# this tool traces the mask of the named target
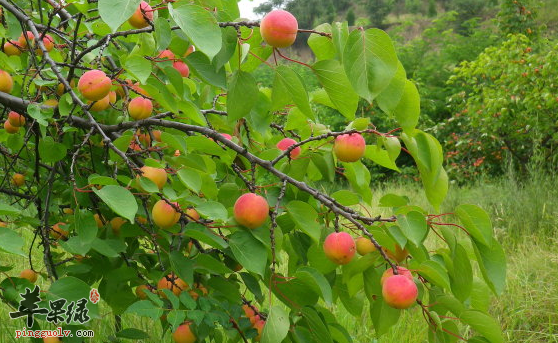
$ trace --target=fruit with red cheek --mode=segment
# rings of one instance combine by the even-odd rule
[[[0,69],[0,92],[9,93],[13,90],[13,80],[10,74],[5,71]]]
[[[296,141],[290,138],[285,138],[283,139],[276,144],[277,148],[283,151],[285,151],[291,146],[297,143]],[[292,150],[291,151],[289,155],[293,159],[299,156],[301,152],[301,150],[300,145]]]
[[[21,47],[17,41],[8,41],[4,43],[3,50],[6,55],[11,56],[17,56],[21,55],[22,51],[23,48]]]
[[[190,45],[185,53],[184,53],[183,57],[186,57],[192,53],[195,52],[195,47],[192,45]]]
[[[254,324],[259,321],[260,319],[261,321],[261,319],[259,315],[255,315],[251,317],[249,317],[249,319],[252,325],[256,325]]]
[[[68,236],[68,231],[64,230],[61,226],[66,224],[62,222],[55,224],[51,227],[50,234],[54,239],[61,239],[66,240]]]
[[[391,307],[398,309],[404,309],[408,308],[414,304],[418,295],[418,290],[416,284],[406,276],[402,275],[393,275],[393,276],[386,278],[382,286],[382,295],[386,303]]]
[[[163,188],[167,181],[167,173],[165,169],[163,168],[156,168],[148,166],[143,166],[143,167],[139,169],[141,170],[142,174],[141,176],[150,179],[159,189]],[[139,174],[138,177],[139,179]]]
[[[153,222],[159,227],[163,229],[170,228],[179,221],[180,217],[180,213],[175,210],[175,208],[163,200],[159,200],[152,208],[152,214]],[[173,204],[179,207],[178,202]]]
[[[141,3],[133,14],[128,20],[128,21],[132,27],[139,29],[149,26],[149,21],[153,21],[153,10],[151,6],[145,1],[141,1]]]
[[[243,309],[246,316],[247,317],[252,317],[256,315],[255,311],[249,306],[250,305],[245,304],[243,306],[242,304],[242,309]]]
[[[197,338],[196,337],[192,331],[189,323],[184,323],[178,327],[172,335],[173,339],[175,343],[193,343],[195,342]]]
[[[18,44],[24,49],[28,47],[28,42],[32,45],[30,46],[34,46],[34,41],[35,37],[31,31],[26,31],[24,35],[23,31],[22,33],[18,39]],[[26,38],[25,36],[27,36],[27,40]]]
[[[174,53],[170,50],[166,49],[168,50],[165,50],[161,51],[157,57],[160,59],[166,59],[173,60],[175,57]]]
[[[186,63],[185,63],[181,61],[177,61],[173,62],[173,67],[180,73],[182,77],[189,77],[189,68]]]
[[[52,51],[55,45],[53,38],[50,35],[46,34],[45,34],[42,40],[44,46],[47,51],[48,52]],[[44,55],[43,54],[43,51],[37,46],[35,50],[35,53],[40,56]]]
[[[247,193],[240,196],[234,204],[234,217],[238,223],[248,228],[253,229],[260,227],[267,219],[269,215],[269,206],[265,198],[253,193]]]
[[[398,274],[396,275],[402,275],[406,277],[410,280],[412,281],[413,277],[411,273],[408,269],[403,267],[397,266]],[[382,275],[380,282],[383,286],[384,281],[389,277],[393,276],[393,270],[392,268],[388,268]]]
[[[131,117],[135,120],[139,120],[148,118],[152,113],[153,109],[153,105],[151,100],[141,97],[133,98],[128,105],[128,112]]]
[[[162,132],[159,130],[153,130],[152,133],[154,139],[158,142],[162,142],[161,136]]]
[[[78,82],[78,89],[80,92],[87,100],[94,101],[100,100],[104,98],[109,94],[111,87],[111,81],[102,70],[91,70],[84,73],[80,78]]]
[[[4,123],[4,127],[5,131],[9,134],[14,134],[18,132],[19,131],[19,127],[14,126],[10,124],[9,120],[6,120]]]
[[[24,125],[25,125],[25,117],[16,112],[12,111],[10,111],[8,115],[8,120],[11,125],[16,127],[20,127]]]
[[[335,140],[334,147],[334,152],[336,156],[340,161],[345,162],[354,162],[359,160],[365,153],[366,145],[364,138],[358,133],[354,133],[352,134],[346,134],[338,136]]]
[[[359,254],[363,256],[376,250],[376,248],[370,239],[366,237],[358,237],[356,241],[356,249]]]
[[[257,330],[258,334],[254,339],[256,341],[260,341],[264,327],[266,322],[265,321],[260,319],[254,324],[254,328]]]
[[[353,239],[348,233],[344,232],[333,232],[327,236],[324,242],[323,247],[326,257],[336,264],[342,265],[346,264],[350,262],[354,256],[356,251],[355,243]]]
[[[37,281],[38,275],[36,272],[30,269],[26,269],[21,272],[19,277],[25,279],[27,279],[29,282],[34,283]]]
[[[220,134],[226,138],[226,139],[231,140],[232,140],[232,136],[228,134],[224,133],[222,133]]]
[[[296,18],[289,12],[282,10],[274,10],[265,15],[260,24],[260,32],[262,37],[267,44],[276,48],[283,48],[291,46],[294,42],[296,38],[298,30],[298,24]]]

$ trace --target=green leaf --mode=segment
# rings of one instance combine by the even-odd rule
[[[393,308],[388,305],[382,300],[378,300],[371,304],[370,310],[370,314],[374,327],[376,334],[380,336],[388,332],[390,328],[398,322],[400,315],[402,311]]]
[[[120,26],[122,24],[128,20],[136,10],[140,4],[141,0],[98,0],[98,10],[102,20],[109,25],[114,33]]]
[[[388,151],[381,148],[377,145],[367,145],[364,156],[377,164],[390,169],[400,172],[400,170],[395,163],[390,157]]]
[[[333,343],[330,332],[318,313],[314,308],[308,307],[303,307],[300,311],[303,317],[307,323],[313,338],[315,342],[326,343]]]
[[[300,230],[307,234],[317,243],[319,242],[321,231],[320,225],[317,223],[318,215],[314,208],[307,203],[298,200],[294,200],[289,202],[286,207],[287,211],[297,225]]]
[[[429,281],[438,286],[450,290],[450,284],[449,277],[446,270],[437,262],[430,260],[424,262],[419,266],[418,271],[420,275],[424,277]]]
[[[289,318],[286,312],[281,307],[277,306],[273,306],[270,311],[265,324],[262,335],[261,340],[262,343],[281,343],[288,333],[290,327]]]
[[[88,298],[90,293],[90,286],[80,279],[71,276],[67,276],[59,279],[52,283],[49,289],[46,293],[46,299],[51,300],[66,299],[68,303],[72,301],[77,301],[83,298]],[[86,306],[89,311],[89,316],[93,318],[98,318],[98,305],[88,301]]]
[[[313,288],[316,293],[320,293],[326,304],[331,305],[332,301],[332,292],[331,287],[329,283],[325,277],[317,270],[311,267],[305,266],[300,266],[295,274],[295,276],[303,281]]]
[[[196,223],[191,222],[186,226],[186,230],[184,231],[184,235],[195,239],[218,249],[224,249],[228,247],[228,243],[219,236],[214,233],[204,226]]]
[[[218,25],[216,20],[209,11],[200,6],[186,2],[182,2],[174,6],[170,3],[168,7],[170,14],[181,29],[191,40],[197,48],[211,59],[221,50],[222,44],[221,30]]]
[[[411,131],[415,128],[418,123],[420,112],[420,97],[417,89],[413,82],[406,80],[403,94],[397,106],[392,111],[396,119],[402,127],[404,131]]]
[[[125,313],[131,313],[135,314],[139,316],[148,317],[156,321],[163,315],[163,309],[160,307],[158,307],[149,300],[141,300],[136,302],[129,306]]]
[[[335,47],[331,38],[323,36],[316,34],[311,34],[307,41],[308,45],[312,50],[318,61],[323,60],[331,59],[335,58]],[[327,22],[316,27],[315,30],[321,32],[331,33],[331,25]]]
[[[380,199],[379,204],[380,207],[398,207],[405,206],[409,203],[409,199],[405,196],[401,196],[393,194],[386,194]]]
[[[417,246],[420,246],[426,237],[428,230],[427,224],[424,215],[420,213],[415,211],[411,211],[405,215],[401,215],[397,217],[397,221],[401,230],[406,237]]]
[[[405,86],[407,81],[406,77],[406,73],[404,68],[402,64],[398,62],[397,70],[388,87],[381,92],[376,99],[378,105],[382,111],[391,115],[395,115],[394,111],[400,103],[405,90]]]
[[[473,273],[470,261],[465,249],[461,244],[456,244],[455,249],[452,255],[453,267],[449,272],[451,284],[451,289],[456,298],[463,302],[468,298],[471,292],[473,284]]]
[[[220,276],[212,276],[208,282],[208,286],[215,291],[221,293],[225,298],[229,300],[229,302],[233,303],[238,300],[241,296],[238,287],[238,283],[233,282],[226,279]]]
[[[174,251],[169,254],[171,266],[178,276],[181,279],[188,284],[190,285],[194,282],[193,275],[193,261],[184,256],[180,251]]]
[[[43,163],[51,163],[59,161],[65,157],[67,151],[66,146],[60,143],[54,141],[52,137],[48,136],[39,142],[39,154]]]
[[[377,29],[369,29],[364,31],[359,29],[351,32],[344,47],[343,58],[344,67],[349,80],[357,94],[364,98],[370,102],[384,90],[389,85],[397,70],[398,62],[394,48],[390,38],[384,31]]]
[[[146,82],[149,77],[151,73],[151,62],[142,56],[138,55],[132,55],[126,59],[124,67],[130,73],[142,84],[146,83]]]
[[[359,96],[354,92],[342,66],[337,60],[324,60],[314,64],[313,68],[319,81],[323,86],[331,101],[343,116],[350,120],[354,119],[358,104]]]
[[[104,239],[96,238],[92,243],[92,248],[101,254],[108,257],[118,257],[120,252],[121,253],[126,250],[126,246],[123,241],[115,239]]]
[[[7,215],[11,216],[16,215],[21,211],[6,203],[0,203],[0,215]]]
[[[463,225],[470,235],[477,241],[485,246],[490,247],[493,241],[493,230],[490,216],[481,208],[475,205],[467,204],[457,206],[455,213],[463,224]]]
[[[120,331],[116,333],[116,337],[120,338],[129,339],[150,339],[149,335],[145,332],[141,330],[133,328],[128,328]]]
[[[259,95],[259,91],[254,78],[251,74],[240,70],[238,70],[232,76],[227,97],[227,104],[228,116],[230,120],[237,120],[248,115],[256,103]]]
[[[496,320],[490,316],[479,311],[471,310],[466,310],[459,316],[462,322],[469,325],[477,332],[481,334],[486,338],[492,343],[500,343],[504,342],[500,326]]]
[[[490,288],[498,295],[502,293],[504,289],[506,280],[506,258],[502,247],[497,240],[493,239],[492,243],[490,247],[480,244],[473,240],[473,246],[481,272],[485,281]]]
[[[310,107],[307,92],[299,75],[295,71],[288,67],[283,65],[281,65],[275,68],[275,74],[272,97],[272,102],[275,110],[282,109],[291,99],[294,103],[306,117],[313,119],[314,115]]]
[[[240,230],[230,235],[229,244],[235,258],[241,265],[249,271],[254,272],[262,276],[264,275],[267,262],[267,250],[265,246],[249,232]]]
[[[211,62],[207,56],[200,52],[197,51],[187,56],[186,61],[187,65],[198,74],[202,80],[208,83],[217,87],[223,88],[227,88],[227,82],[225,70],[224,68],[218,68],[213,64]]]
[[[195,209],[202,215],[207,218],[219,221],[226,221],[228,218],[228,214],[227,210],[221,203],[214,201],[209,201],[198,204]]]
[[[22,256],[27,256],[22,250],[24,244],[24,240],[16,233],[8,228],[0,227],[0,249],[6,252]]]
[[[108,185],[99,190],[93,189],[96,195],[104,202],[117,214],[133,223],[136,214],[138,209],[137,203],[134,197],[130,191],[120,186],[112,185]]]
[[[348,190],[340,190],[330,195],[330,196],[342,205],[347,206],[357,205],[360,201],[360,200],[359,196],[355,193]]]

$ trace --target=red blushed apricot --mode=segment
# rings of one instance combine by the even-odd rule
[[[255,315],[251,317],[249,317],[249,319],[250,321],[252,325],[253,325],[260,320],[261,320],[260,316],[259,315]]]
[[[153,109],[153,105],[151,100],[141,97],[133,98],[128,105],[128,112],[131,118],[135,120],[139,120],[148,118],[152,113]]]
[[[14,134],[18,132],[19,131],[19,127],[14,126],[10,124],[9,120],[6,120],[4,123],[4,128],[6,132],[10,134]]]
[[[25,117],[16,112],[12,111],[10,111],[8,115],[8,120],[11,125],[16,127],[20,127],[24,125],[25,125]]]
[[[157,57],[160,59],[166,59],[173,60],[175,57],[174,53],[170,50],[167,49],[160,52]]]
[[[234,208],[234,217],[238,223],[248,228],[253,229],[260,227],[267,219],[269,214],[269,206],[265,198],[253,193],[247,193],[240,196],[235,203]]]
[[[328,235],[325,240],[323,246],[324,252],[327,258],[333,262],[337,264],[342,265],[349,263],[351,261],[355,254],[356,249],[354,240],[348,233],[344,232],[335,232]]]
[[[296,141],[290,138],[285,138],[283,139],[276,144],[277,148],[283,151],[287,150],[289,147],[297,143]],[[301,152],[301,148],[299,147],[295,147],[290,153],[290,158],[294,159],[295,158],[299,156]]]
[[[18,42],[11,40],[13,41],[8,41],[4,43],[3,50],[6,55],[11,56],[17,56],[21,55],[22,51],[23,48],[20,46]]]
[[[6,93],[11,93],[13,89],[13,80],[10,74],[5,71],[0,69],[0,91]]]
[[[177,212],[174,207],[169,204],[164,200],[160,200],[152,207],[152,214],[153,222],[159,227],[163,229],[170,228],[179,221],[180,217],[180,213]],[[178,203],[173,203],[178,207],[179,207]]]
[[[262,20],[260,26],[260,33],[265,42],[271,46],[278,48],[284,48],[292,45],[296,39],[298,28],[298,24],[296,18],[289,12],[282,10],[273,10],[266,15]]]
[[[193,343],[195,342],[197,338],[196,337],[192,331],[189,323],[184,323],[178,327],[172,335],[173,339],[175,343]]]
[[[149,179],[154,183],[156,184],[159,189],[163,188],[167,181],[167,174],[164,168],[156,168],[148,166],[143,166],[143,167],[139,169],[141,170],[142,174],[141,176]]]
[[[228,134],[224,133],[222,133],[220,134],[226,138],[226,139],[231,140],[232,140],[232,136]]]
[[[149,21],[153,21],[153,11],[151,6],[146,2],[142,1],[132,16],[128,20],[128,21],[132,27],[140,29],[149,26]]]
[[[356,133],[351,134],[347,134],[338,136],[335,140],[334,147],[334,152],[336,156],[340,161],[345,162],[354,162],[359,160],[364,154],[366,146],[365,141],[361,134]]]
[[[418,290],[416,284],[406,276],[402,275],[393,275],[393,276],[386,278],[382,286],[382,295],[386,303],[391,307],[398,309],[406,309],[413,305],[417,298],[418,294]]]
[[[19,187],[23,186],[25,182],[25,177],[23,174],[15,173],[12,177],[11,181],[14,186]]]
[[[410,271],[407,269],[403,267],[398,266],[397,265],[398,275],[402,275],[406,277],[410,280],[412,281],[413,277]],[[389,277],[394,276],[392,268],[388,268],[382,275],[380,282],[383,286],[384,281]]]
[[[84,73],[79,80],[78,85],[78,89],[80,92],[87,100],[94,101],[100,100],[104,98],[109,94],[111,87],[111,81],[102,70],[91,70]]]
[[[20,278],[27,279],[29,282],[34,283],[36,282],[38,278],[38,274],[34,271],[30,269],[26,269],[22,271],[19,276]]]
[[[21,47],[25,49],[26,48],[28,47],[28,41],[33,47],[35,37],[33,33],[30,31],[26,31],[24,34],[22,31],[22,33],[18,39],[18,42]],[[27,36],[27,40],[26,38]]]
[[[185,63],[181,61],[177,61],[173,62],[173,67],[180,73],[182,77],[189,77],[189,68],[186,63]]]
[[[110,91],[108,95],[109,99],[109,103],[111,104],[115,104],[117,100],[116,92],[114,91]]]
[[[64,230],[61,226],[66,224],[62,222],[55,224],[51,227],[50,234],[54,239],[61,239],[66,240],[68,236],[68,231]]]
[[[257,330],[258,334],[254,339],[256,341],[260,341],[263,330],[266,322],[265,321],[260,319],[254,324],[254,328]]]
[[[246,316],[247,317],[252,317],[256,315],[255,311],[249,306],[250,305],[245,304],[243,306],[242,304],[242,309],[243,309]]]
[[[157,285],[157,290],[162,297],[167,298],[163,291],[164,289],[168,289],[172,291],[178,297],[182,291],[187,291],[189,288],[186,282],[179,278],[173,273],[161,278]]]
[[[43,44],[48,53],[49,52],[54,48],[55,44],[53,39],[50,35],[46,34],[45,34],[43,38]],[[36,51],[35,49],[36,54],[41,56],[43,55],[43,51],[39,48],[37,47]]]
[[[110,99],[109,95],[108,95],[103,98],[99,100],[94,102],[94,103],[90,108],[89,110],[93,112],[98,112],[103,111],[110,107]],[[88,104],[91,104],[91,101],[88,101]]]
[[[363,256],[376,250],[376,248],[370,239],[366,237],[358,237],[356,241],[356,248],[358,253]]]
[[[158,142],[162,142],[161,136],[162,132],[159,130],[153,130],[152,133],[154,139]]]
[[[192,45],[190,45],[185,53],[184,53],[183,57],[186,57],[192,53],[195,52],[195,47]]]
[[[195,221],[199,221],[200,217],[199,213],[193,208],[188,208],[185,213],[189,217],[187,218]]]

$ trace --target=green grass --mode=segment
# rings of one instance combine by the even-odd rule
[[[558,343],[558,207],[558,181],[555,177],[535,176],[529,180],[520,183],[508,177],[496,181],[486,180],[464,187],[452,187],[442,210],[449,213],[458,203],[475,203],[490,212],[498,238],[505,248],[508,260],[508,273],[507,286],[503,295],[491,303],[490,310],[501,324],[507,342],[522,343]],[[338,321],[348,329],[356,343],[366,342],[389,343],[395,342],[418,343],[427,342],[428,329],[418,308],[406,310],[397,326],[376,341],[374,331],[366,307],[361,318],[354,318],[340,304],[335,310]],[[414,204],[428,207],[424,194],[418,184],[385,184],[374,191],[374,198],[376,202],[386,193],[404,194],[409,196]],[[136,327],[149,333],[153,339],[148,342],[170,342],[169,333],[162,339],[161,325],[136,316],[123,315],[124,327]],[[108,337],[114,334],[114,319],[107,306],[101,306],[102,320],[93,321],[92,327],[97,336],[92,342],[108,341]],[[21,328],[22,321],[9,319],[7,307],[3,304],[0,313],[0,342],[22,342],[12,337],[14,330]],[[24,259],[5,254],[0,254],[1,265],[14,263],[16,271],[27,267]],[[33,259],[40,264],[41,255],[38,251]],[[30,236],[30,231],[22,230],[26,241]],[[382,209],[372,206],[375,212],[381,213]],[[42,279],[39,284],[46,285]]]

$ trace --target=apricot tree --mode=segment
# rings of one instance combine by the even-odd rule
[[[505,277],[505,259],[487,214],[476,205],[460,205],[451,213],[437,213],[449,189],[441,146],[433,136],[417,128],[420,110],[418,91],[399,62],[389,36],[379,29],[349,28],[346,23],[323,24],[313,29],[299,28],[295,17],[284,11],[273,11],[260,22],[241,20],[236,0],[181,0],[152,4],[137,0],[125,0],[16,2],[2,0],[0,99],[5,130],[0,130],[0,217],[0,250],[25,257],[30,270],[10,272],[11,266],[0,266],[7,277],[0,284],[3,308],[17,307],[18,294],[38,278],[44,285],[44,301],[86,297],[93,286],[98,289],[102,306],[116,318],[115,338],[145,339],[153,333],[131,327],[121,316],[128,313],[149,318],[176,342],[213,341],[311,342],[352,342],[351,334],[336,321],[335,306],[341,306],[358,318],[367,310],[378,337],[398,323],[402,310],[423,312],[430,342],[503,342],[499,324],[489,315],[488,292],[502,293]],[[420,208],[404,195],[388,194],[374,202],[369,175],[363,159],[397,171],[396,160],[402,152],[414,158],[431,208]],[[347,120],[347,128],[337,133],[320,124],[313,110],[315,103],[331,107]],[[394,116],[399,126],[386,133],[375,128],[367,111],[357,111],[360,102],[377,104],[387,116]],[[308,44],[317,58],[312,65],[291,58],[287,48],[300,33],[309,34]],[[305,81],[291,68],[295,62],[310,68],[322,87],[309,93]],[[253,75],[255,68],[270,68],[274,74],[273,88],[259,88]],[[87,304],[93,321],[100,320],[99,304]],[[67,320],[62,326],[75,330],[88,325]],[[50,326],[40,316],[35,328]]]

